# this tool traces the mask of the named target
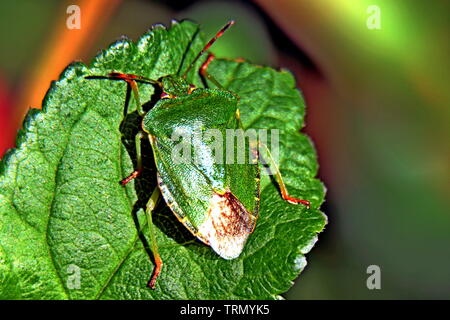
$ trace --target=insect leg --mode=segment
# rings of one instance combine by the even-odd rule
[[[304,205],[308,208],[310,207],[310,202],[307,200],[300,199],[289,196],[287,189],[285,185],[280,171],[270,152],[268,148],[265,144],[259,142],[259,146],[263,148],[270,162],[270,166],[275,170],[275,176],[280,188],[281,194],[283,199],[293,204],[296,204],[301,203]]]
[[[207,70],[207,69],[209,65],[215,58],[215,56],[211,53],[209,53],[207,58],[205,62],[202,65],[199,70],[201,75],[209,80],[213,83],[219,88],[221,89],[225,89]],[[245,60],[239,58],[237,59],[221,59],[224,60],[239,62],[244,62]]]
[[[135,143],[137,162],[137,169],[130,174],[129,176],[124,179],[120,181],[120,184],[124,186],[132,180],[139,176],[142,172],[143,168],[142,160],[141,147],[141,141],[143,137],[144,139],[145,133],[141,131],[139,131],[137,135],[136,133],[135,139]]]
[[[224,89],[224,88],[207,70],[207,69],[210,63],[214,60],[215,56],[213,54],[209,54],[206,61],[204,62],[200,68],[200,73],[201,75],[209,80],[220,89]]]
[[[140,97],[138,87],[136,81],[130,81],[128,82],[127,82],[130,86],[132,90],[136,103],[138,114],[142,117],[145,113],[143,109],[142,105],[140,101]]]
[[[110,73],[109,76],[113,78],[117,78],[118,79],[123,80],[131,87],[136,105],[139,115],[143,116],[145,113],[141,104],[140,99],[139,91],[136,80],[140,78],[134,75],[125,74],[119,73]]]
[[[138,89],[137,82],[160,85],[158,86],[162,87],[162,85],[159,81],[131,74],[127,74],[116,72],[112,72],[105,76],[86,76],[85,79],[101,79],[118,80],[122,80],[126,82],[132,90],[135,100],[137,108],[139,115],[143,116],[145,113],[142,106],[140,99],[139,91]]]
[[[154,289],[155,287],[156,280],[162,269],[163,263],[159,254],[158,249],[155,232],[154,226],[152,222],[152,213],[158,202],[161,197],[160,188],[156,187],[153,192],[146,206],[146,211],[145,209],[150,235],[150,244],[155,263],[155,267],[152,274],[150,281],[148,283],[148,287]]]

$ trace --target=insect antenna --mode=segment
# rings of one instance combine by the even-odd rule
[[[217,33],[204,47],[197,55],[184,73],[182,78],[186,78],[187,74],[192,68],[196,62],[212,45],[218,38],[222,36],[225,31],[235,23],[235,21],[234,20],[230,20],[222,29],[217,32]]]
[[[151,79],[140,76],[129,74],[125,74],[117,72],[112,72],[105,76],[101,75],[99,75],[85,76],[85,79],[90,79],[88,80],[97,79],[102,79],[111,80],[124,81],[128,82],[133,81],[141,83],[153,84],[157,85],[162,86],[161,82],[156,80]]]

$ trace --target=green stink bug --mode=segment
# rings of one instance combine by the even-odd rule
[[[211,53],[198,71],[201,76],[215,84],[219,89],[198,88],[186,82],[186,75],[195,63],[209,48],[234,22],[230,21],[211,39],[197,55],[182,75],[168,75],[156,80],[137,75],[112,72],[105,76],[88,76],[87,79],[108,79],[125,81],[132,90],[139,114],[143,117],[140,131],[136,136],[137,169],[120,183],[124,186],[139,175],[143,169],[141,153],[141,138],[148,138],[152,148],[157,170],[158,187],[153,190],[145,210],[150,231],[150,245],[155,261],[155,267],[148,285],[153,289],[163,264],[159,254],[152,221],[152,212],[161,196],[181,223],[197,238],[209,246],[220,256],[225,259],[233,259],[239,256],[249,235],[253,232],[258,217],[260,185],[259,170],[259,148],[266,148],[268,159],[275,170],[275,177],[279,185],[283,199],[294,204],[301,203],[309,207],[309,201],[290,197],[285,186],[280,173],[267,147],[250,143],[254,161],[243,163],[217,162],[210,145],[204,141],[193,145],[199,155],[196,162],[189,161],[179,162],[174,159],[173,152],[177,145],[172,136],[181,128],[193,134],[199,131],[214,130],[224,135],[228,129],[243,129],[238,108],[239,97],[234,93],[222,87],[207,70],[214,57]],[[144,112],[139,93],[137,82],[148,83],[159,87],[162,91],[160,98],[148,112]]]

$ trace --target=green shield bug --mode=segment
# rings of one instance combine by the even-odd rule
[[[230,21],[211,39],[197,55],[182,75],[168,75],[156,80],[137,75],[112,72],[105,76],[87,76],[86,79],[100,79],[123,80],[128,84],[132,91],[139,113],[143,118],[140,131],[136,137],[137,169],[120,183],[124,185],[138,176],[143,170],[141,151],[141,138],[148,138],[153,151],[157,172],[158,187],[153,190],[145,209],[150,232],[150,246],[156,264],[148,286],[154,288],[163,264],[159,254],[152,222],[152,212],[161,196],[177,218],[194,236],[209,246],[223,259],[236,259],[243,250],[246,240],[255,228],[259,210],[260,174],[258,161],[261,157],[259,150],[264,147],[267,158],[274,169],[275,177],[280,189],[282,198],[293,204],[301,203],[309,208],[309,201],[290,197],[275,162],[266,146],[250,142],[249,147],[253,155],[251,160],[244,163],[231,163],[216,160],[215,152],[209,143],[199,140],[192,144],[197,156],[196,161],[180,161],[174,157],[174,151],[179,145],[173,138],[175,132],[181,130],[190,134],[211,130],[222,135],[231,129],[243,129],[238,108],[239,97],[234,93],[222,87],[208,71],[208,66],[215,57],[210,53],[198,72],[201,76],[215,84],[219,89],[198,88],[186,82],[186,75],[195,63],[209,48],[235,21]],[[144,112],[140,99],[137,82],[148,83],[159,87],[162,91],[160,98],[148,112]]]

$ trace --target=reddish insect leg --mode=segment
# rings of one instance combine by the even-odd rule
[[[138,112],[141,116],[145,114],[141,103],[140,98],[137,82],[140,82],[152,84],[156,84],[162,87],[162,85],[159,81],[132,74],[127,74],[116,72],[112,72],[105,76],[87,76],[86,79],[100,79],[121,80],[125,81],[129,85],[132,90],[135,100],[137,107]]]
[[[280,188],[281,194],[283,199],[293,204],[297,204],[300,203],[304,205],[308,208],[310,207],[310,201],[296,198],[289,196],[288,191],[281,175],[281,173],[269,150],[266,145],[265,145],[261,143],[259,145],[264,148],[265,152],[268,156],[271,166],[275,171],[275,176]]]
[[[142,172],[143,168],[142,162],[141,147],[141,140],[145,135],[141,130],[135,137],[135,143],[137,162],[137,169],[130,174],[129,176],[119,182],[124,186],[132,180],[139,176]]]
[[[151,278],[147,285],[149,287],[152,289],[155,289],[157,277],[158,277],[161,271],[163,264],[163,263],[159,255],[154,254],[155,263],[155,267],[152,274]]]
[[[162,260],[159,254],[154,226],[152,220],[152,213],[156,206],[161,196],[160,189],[156,187],[151,196],[147,204],[145,212],[146,212],[148,225],[150,233],[150,244],[152,253],[154,258],[155,266],[150,280],[148,283],[148,287],[155,289],[156,280],[161,271],[163,264]]]
[[[209,80],[220,89],[224,89],[224,88],[207,70],[207,69],[210,64],[215,58],[216,57],[212,54],[209,54],[206,61],[204,62],[200,68],[200,73],[201,75]],[[243,62],[243,60],[241,59],[230,59],[233,61],[239,62]]]
[[[111,79],[116,79],[123,80],[128,84],[129,84],[132,90],[135,100],[138,112],[141,116],[145,114],[142,105],[140,101],[140,97],[138,88],[136,80],[142,80],[146,79],[142,77],[130,74],[126,74],[114,72],[113,72],[108,75]]]
[[[142,170],[138,169],[134,171],[129,175],[129,176],[125,178],[120,181],[120,184],[124,186],[134,179],[138,177],[142,172]]]
[[[207,58],[207,59],[202,65],[200,68],[200,74],[204,76],[207,76],[207,69],[209,65],[215,58],[215,56],[214,55],[210,53]],[[237,59],[225,59],[228,61],[243,62],[246,60],[239,58]]]
[[[209,80],[220,89],[224,89],[222,85],[209,73],[208,73],[207,69],[210,63],[214,60],[215,56],[213,54],[209,54],[207,59],[202,65],[200,68],[200,73],[201,75]]]
[[[300,203],[304,205],[308,208],[310,207],[310,202],[307,200],[300,199],[292,197],[291,197],[288,195],[286,187],[283,184],[283,187],[281,189],[283,199],[293,204],[297,204]],[[281,188],[281,185],[280,186]]]

